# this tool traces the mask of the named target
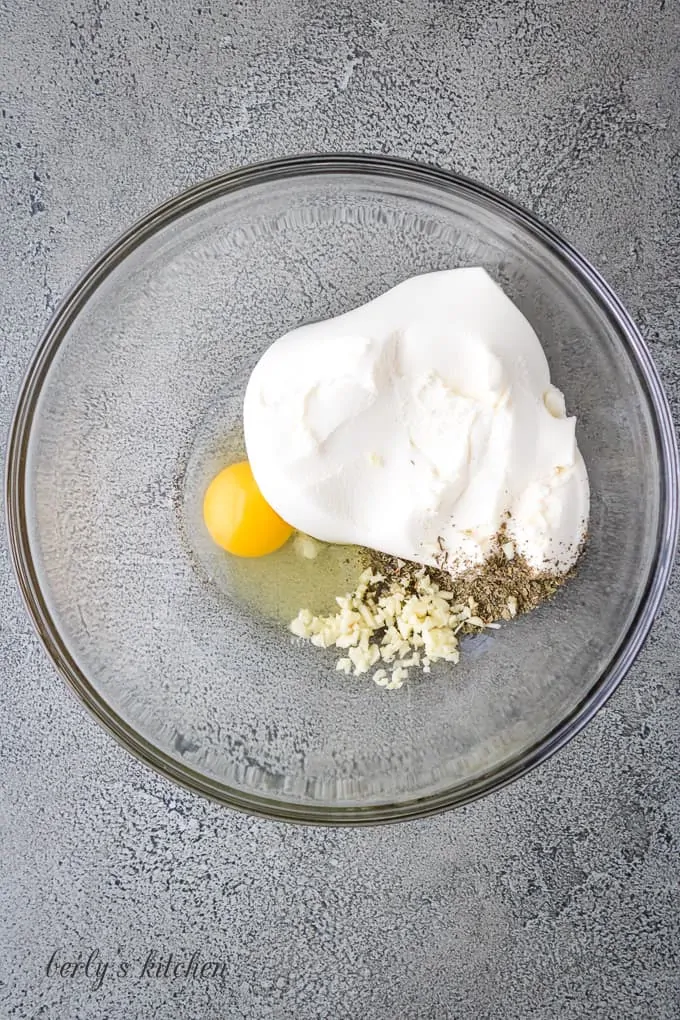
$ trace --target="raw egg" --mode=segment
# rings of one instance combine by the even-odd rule
[[[205,525],[213,540],[228,552],[240,557],[257,557],[266,555],[280,548],[288,539],[294,530],[272,508],[265,500],[255,480],[248,462],[244,461],[230,465],[218,473],[206,490],[203,505],[203,514]]]

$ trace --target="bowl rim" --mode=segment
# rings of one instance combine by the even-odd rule
[[[427,164],[390,156],[355,153],[304,154],[252,164],[218,175],[193,186],[155,208],[118,237],[83,274],[58,305],[33,354],[23,380],[9,434],[5,476],[6,514],[10,553],[22,597],[39,638],[60,675],[93,716],[123,747],[152,769],[189,790],[236,809],[284,821],[328,825],[362,825],[423,817],[466,804],[527,774],[571,740],[604,705],[628,671],[646,639],[668,583],[678,539],[679,465],[676,437],[669,405],[659,376],[643,338],[617,296],[593,266],[557,232],[513,200],[465,176]],[[109,273],[142,243],[186,213],[228,193],[258,185],[297,177],[354,174],[428,185],[431,189],[464,195],[486,209],[521,227],[550,250],[585,286],[609,320],[631,360],[649,404],[660,461],[660,511],[654,560],[637,611],[605,668],[578,706],[534,744],[462,785],[406,801],[378,803],[366,806],[309,804],[282,801],[230,787],[181,763],[146,739],[112,709],[80,669],[61,636],[42,593],[30,549],[26,511],[27,453],[36,406],[52,362],[72,323]]]

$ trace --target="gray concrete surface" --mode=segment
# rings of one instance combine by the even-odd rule
[[[4,535],[0,539],[0,917],[0,1018],[315,1018],[631,1018],[670,1020],[680,1015],[679,580],[677,573],[650,640],[622,688],[586,732],[526,780],[462,811],[417,824],[366,831],[303,830],[241,817],[177,790],[138,765],[92,722],[58,679],[38,644],[14,587]],[[450,2],[426,0],[252,2],[219,0],[0,0],[0,433],[3,448],[21,377],[37,337],[65,289],[107,242],[152,205],[205,176],[250,161],[303,150],[362,150],[403,154],[464,171],[516,197],[560,228],[603,270],[638,321],[662,372],[677,416],[680,399],[678,347],[680,247],[680,11],[672,0]],[[192,952],[221,965],[200,976],[164,976],[169,953],[188,970]],[[61,965],[94,955],[88,978]]]

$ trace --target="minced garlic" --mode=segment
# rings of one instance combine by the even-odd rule
[[[346,655],[337,660],[336,669],[355,676],[369,672],[373,666],[382,665],[373,675],[374,682],[388,690],[401,688],[411,668],[418,667],[429,673],[431,663],[441,660],[457,663],[459,659],[458,634],[464,626],[466,630],[485,629],[486,623],[474,613],[477,607],[473,599],[468,599],[468,604],[452,605],[453,595],[439,587],[424,569],[418,571],[412,584],[408,586],[396,579],[386,584],[385,577],[369,568],[362,573],[355,592],[337,598],[338,612],[328,616],[315,616],[307,609],[302,609],[290,625],[293,635],[310,640],[316,646],[346,649]],[[389,672],[382,664],[391,666]]]
[[[510,560],[514,559],[515,553],[515,546],[513,542],[507,541],[509,542],[504,542],[501,546],[501,548],[506,558],[506,559]]]
[[[311,537],[299,531],[294,538],[294,547],[297,554],[306,559],[312,560],[318,556],[321,544]]]

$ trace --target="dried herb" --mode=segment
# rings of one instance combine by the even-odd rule
[[[450,566],[441,542],[442,556],[437,555],[438,568],[426,567],[428,574],[440,588],[453,594],[453,604],[469,605],[472,598],[475,614],[487,624],[528,612],[552,597],[573,574],[576,568],[568,570],[536,571],[522,555],[517,553],[503,525],[493,543],[491,553],[483,564],[459,574]],[[380,553],[371,553],[372,567],[385,577],[385,588],[395,580],[408,589],[415,589],[416,580],[423,567],[417,564]]]

